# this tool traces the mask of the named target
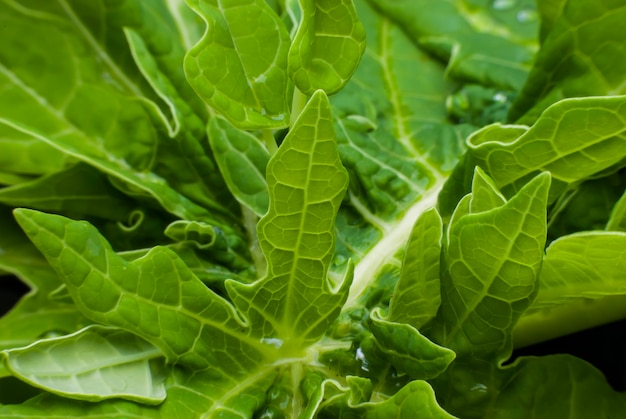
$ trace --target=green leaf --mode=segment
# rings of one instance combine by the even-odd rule
[[[365,48],[365,31],[359,20],[352,0],[300,0],[299,4],[302,9],[302,18],[289,52],[288,71],[297,88],[306,95],[310,95],[320,88],[330,95],[342,89],[355,71]]]
[[[328,381],[323,384],[326,395],[322,393],[327,400],[323,403],[317,417],[323,418],[342,417],[356,417],[376,419],[393,418],[405,419],[419,417],[438,419],[450,419],[454,418],[439,406],[435,397],[435,393],[428,383],[424,381],[412,381],[403,387],[393,396],[381,401],[370,401],[354,404],[350,402],[353,396],[350,388],[341,388],[335,382]],[[331,398],[330,394],[340,389],[340,393]]]
[[[66,2],[51,3],[52,14],[40,13],[5,2],[0,3],[2,24],[5,28],[6,47],[0,57],[0,84],[5,99],[0,104],[0,123],[46,143],[119,179],[157,200],[165,209],[183,218],[214,219],[213,215],[170,187],[165,179],[151,171],[157,149],[159,135],[153,124],[152,108],[136,96],[143,97],[141,90],[107,54],[82,24]],[[29,57],[41,61],[47,69],[43,77],[39,67],[17,65]],[[39,42],[27,42],[23,28],[33,26],[28,36],[37,38]],[[111,84],[100,76],[110,73],[113,80]]]
[[[380,350],[388,356],[390,362],[399,374],[406,374],[412,379],[425,380],[439,376],[455,358],[455,354],[452,350],[436,345],[418,332],[415,328],[408,324],[394,323],[381,318],[379,311],[373,311],[371,317],[371,330],[377,341]]]
[[[125,331],[94,326],[63,337],[41,340],[25,348],[6,350],[2,352],[5,362],[12,374],[33,385],[63,396],[85,400],[96,401],[112,398],[121,398],[148,404],[159,404],[165,399],[164,374],[159,372],[158,358],[162,356],[161,352],[143,340]]]
[[[546,416],[582,419],[593,417],[620,417],[626,409],[626,399],[622,393],[617,393],[610,387],[601,373],[585,361],[566,355],[552,355],[543,357],[522,358],[512,366],[507,379],[502,384],[502,391],[483,417],[492,418],[521,419]]]
[[[207,22],[207,29],[202,39],[188,53],[185,59],[185,74],[200,97],[224,116],[237,127],[249,129],[258,128],[277,128],[289,125],[288,91],[287,86],[288,79],[286,73],[288,49],[290,42],[289,35],[281,20],[264,0],[249,0],[243,1],[189,0],[187,4]]]
[[[5,349],[26,346],[44,337],[56,336],[71,333],[89,324],[89,320],[83,316],[74,304],[53,298],[52,293],[61,286],[63,282],[15,223],[10,213],[4,207],[0,207],[0,269],[15,275],[28,285],[31,290],[7,313],[0,317],[0,350]],[[0,282],[5,278],[0,277]]]
[[[397,267],[402,260],[395,257],[408,241],[413,223],[423,211],[435,205],[437,195],[445,179],[453,168],[464,147],[464,137],[471,127],[451,124],[445,105],[446,97],[455,90],[455,85],[446,79],[444,66],[434,60],[412,42],[397,24],[362,0],[356,0],[355,4],[359,16],[367,32],[367,47],[357,70],[345,88],[331,98],[341,158],[351,177],[347,201],[341,208],[338,217],[338,248],[333,268],[340,271],[351,258],[355,264],[355,278],[347,305],[358,305],[387,269],[386,261]],[[413,71],[418,62],[419,72]]]
[[[459,355],[486,359],[505,360],[511,349],[510,334],[517,320],[528,306],[536,291],[546,234],[546,203],[550,180],[549,174],[541,174],[532,180],[504,205],[477,213],[470,213],[457,218],[449,228],[449,238],[445,248],[445,274],[442,280],[442,305],[430,333],[436,342],[452,349]]]
[[[431,209],[424,212],[418,219],[412,229],[402,265],[400,276],[389,305],[389,313],[387,320],[398,323],[406,323],[418,330],[435,316],[441,303],[440,286],[440,261],[442,230],[442,220],[435,209]]]
[[[440,197],[440,208],[444,216],[450,213],[453,205],[468,189],[474,166],[479,166],[494,179],[495,183],[505,196],[511,196],[529,181],[531,177],[542,171],[549,171],[553,178],[549,202],[555,201],[567,188],[619,163],[626,155],[623,145],[626,128],[626,96],[594,97],[564,100],[553,105],[545,111],[532,127],[517,125],[490,125],[472,134],[468,139],[468,155],[462,165],[458,166]],[[596,121],[591,126],[587,121]]]
[[[522,317],[514,330],[514,339],[516,346],[526,346],[553,337],[556,329],[559,335],[564,335],[622,319],[626,314],[624,303],[626,299],[626,257],[623,252],[626,247],[626,234],[621,232],[581,232],[560,238],[551,243],[546,252],[542,266],[538,293],[533,303]]]
[[[0,146],[3,151],[0,157],[0,170],[7,175],[22,176],[42,175],[54,172],[63,168],[67,162],[68,157],[61,152],[47,144],[43,143],[37,139],[4,125],[0,124]],[[0,182],[6,184],[9,182]]]
[[[626,54],[626,31],[622,30],[620,23],[626,19],[626,10],[621,0],[607,0],[601,4],[585,0],[551,1],[540,7],[545,24],[542,28],[543,42],[527,81],[510,111],[509,120],[524,123],[532,123],[544,110],[554,103],[565,98],[593,96],[610,96],[626,94],[626,64],[621,60],[615,58]]]
[[[350,268],[341,284],[335,284],[328,276],[328,269],[335,249],[334,220],[348,182],[348,176],[339,159],[328,98],[321,90],[312,97],[267,167],[267,178],[271,203],[267,214],[259,221],[257,229],[260,246],[267,259],[268,275],[252,285],[245,285],[230,281],[226,283],[229,294],[237,306],[248,316],[252,330],[264,336],[276,336],[289,348],[298,349],[319,339],[338,314],[345,300],[351,280]]]
[[[25,206],[46,211],[63,212],[87,217],[93,216],[118,221],[125,221],[134,208],[133,202],[129,200],[112,186],[104,174],[89,166],[80,163],[65,170],[11,187],[0,189],[0,202],[17,207]]]
[[[270,157],[269,152],[262,145],[257,138],[246,132],[235,128],[223,118],[215,117],[210,120],[209,129],[209,140],[218,165],[231,192],[238,201],[253,211],[257,216],[261,217],[267,212],[269,201],[268,189],[265,177],[266,167]]]
[[[171,250],[161,247],[152,248],[144,257],[128,262],[115,253],[94,227],[85,222],[72,221],[62,217],[19,208],[15,214],[22,228],[64,280],[73,299],[84,314],[96,322],[122,328],[138,335],[162,350],[169,362],[175,362],[200,370],[212,366],[217,374],[236,375],[255,367],[265,356],[263,342],[248,337],[249,332],[230,304],[205,287]]]
[[[437,56],[448,60],[448,73],[456,79],[509,89],[522,87],[532,63],[536,46],[535,36],[538,26],[534,2],[530,0],[511,2],[504,1],[484,2],[479,6],[477,2],[466,0],[432,2],[428,0],[417,0],[409,2],[392,2],[381,0],[370,0],[374,5],[400,24],[413,40]]]

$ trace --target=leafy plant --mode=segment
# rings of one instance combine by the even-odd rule
[[[512,349],[626,316],[626,199],[624,195],[626,108],[624,59],[626,8],[621,0],[573,0],[533,1],[231,0],[0,0],[0,212],[0,274],[17,276],[32,289],[0,319],[0,417],[158,417],[162,418],[257,417],[431,417],[435,418],[620,417],[626,410],[626,402],[589,363],[567,355],[511,359]]]

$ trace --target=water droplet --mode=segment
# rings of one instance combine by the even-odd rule
[[[537,14],[535,11],[529,10],[522,10],[517,13],[517,14],[516,18],[518,22],[523,23],[530,22],[536,20],[537,20]]]
[[[505,10],[510,9],[515,6],[517,0],[494,0],[492,4],[492,8],[496,10]]]
[[[474,391],[484,393],[486,393],[488,389],[486,385],[478,383],[479,384],[475,384],[470,390],[470,391]]]
[[[267,78],[264,72],[263,74],[262,74],[258,76],[253,78],[254,83],[259,84],[261,84],[266,83],[267,79]]]
[[[361,369],[365,371],[369,371],[369,365],[364,353],[363,352],[361,347],[360,347],[358,348],[357,348],[355,357],[356,359],[357,360],[361,362]]]
[[[261,341],[262,343],[270,345],[278,349],[279,348],[283,345],[283,341],[281,339],[275,338],[262,338]]]

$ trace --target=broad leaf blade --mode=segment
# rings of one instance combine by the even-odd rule
[[[189,0],[188,4],[207,22],[207,30],[200,42],[189,51],[185,59],[185,73],[198,95],[235,125],[241,128],[275,128],[287,126],[289,122],[289,110],[287,100],[287,57],[290,41],[288,32],[281,20],[264,0],[247,0],[243,2],[231,0],[222,1],[210,0]]]
[[[162,357],[161,352],[145,341],[125,331],[94,326],[83,329],[71,335],[39,341],[25,348],[6,350],[3,353],[5,361],[12,374],[33,385],[66,397],[92,401],[98,401],[113,398],[120,398],[148,404],[159,404],[165,400],[164,371],[159,371],[159,362],[154,359]]]
[[[442,307],[433,326],[432,335],[437,343],[453,349],[457,354],[483,359],[506,359],[511,348],[511,332],[517,320],[528,306],[536,291],[546,234],[546,203],[550,180],[549,174],[542,174],[531,181],[506,204],[484,212],[468,214],[459,218],[450,226],[449,241],[445,249],[446,273],[442,282]]]
[[[424,212],[416,222],[411,233],[404,257],[399,279],[390,302],[388,320],[397,323],[407,323],[418,330],[435,316],[441,303],[440,286],[440,258],[443,229],[442,221],[435,208]]]
[[[328,276],[328,270],[335,249],[334,220],[348,182],[348,176],[339,159],[329,104],[326,95],[319,90],[310,100],[276,154],[271,159],[267,169],[270,204],[268,212],[260,221],[257,228],[260,246],[267,258],[268,270],[267,276],[255,284],[248,286],[232,282],[227,283],[229,293],[240,310],[247,313],[252,329],[266,336],[272,335],[287,342],[291,340],[296,349],[305,342],[311,343],[322,335],[338,313],[346,296],[351,278],[345,278],[337,291]]]
[[[626,150],[623,146],[626,133],[626,96],[592,97],[564,100],[549,107],[531,127],[516,125],[490,125],[472,134],[467,140],[469,149],[463,164],[458,166],[439,197],[443,216],[449,214],[455,202],[468,191],[474,166],[479,166],[494,179],[498,188],[507,196],[511,196],[533,176],[542,171],[549,171],[554,178],[550,194],[550,202],[554,201],[571,186],[621,162],[626,156]],[[591,126],[588,121],[596,121]]]
[[[300,0],[300,5],[302,9],[302,18],[289,52],[288,71],[297,88],[306,95],[310,95],[319,89],[323,90],[329,95],[341,90],[348,81],[356,69],[365,48],[365,31],[357,16],[355,8],[352,0]]]
[[[510,111],[509,120],[528,124],[534,122],[545,109],[554,103],[565,98],[596,96],[604,95],[609,96],[626,94],[626,64],[621,60],[615,58],[626,54],[626,33],[620,25],[626,18],[626,8],[621,0],[608,0],[601,3],[580,0],[558,1],[551,0],[541,7],[542,15],[549,17],[542,29],[543,37],[542,46],[525,85]]]
[[[23,209],[14,211],[18,222],[64,280],[72,297],[82,312],[94,321],[122,328],[138,335],[161,349],[170,362],[177,362],[195,369],[213,368],[217,374],[232,375],[245,373],[265,357],[263,344],[257,339],[249,339],[247,330],[229,304],[206,287],[171,250],[160,247],[154,248],[143,257],[128,263],[114,252],[102,236],[89,223],[72,221],[62,217]]]

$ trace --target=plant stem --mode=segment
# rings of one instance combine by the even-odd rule
[[[296,87],[294,87],[294,92],[293,94],[292,105],[290,123],[290,127],[292,127],[302,111],[306,104],[308,99],[307,95],[303,93]]]

